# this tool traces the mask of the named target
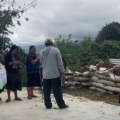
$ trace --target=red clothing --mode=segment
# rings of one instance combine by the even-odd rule
[[[67,66],[67,61],[63,58],[65,57],[62,57],[64,68],[65,70]],[[65,75],[66,74],[62,75],[62,83],[65,84]]]
[[[63,58],[65,57],[62,57],[64,67],[66,70],[67,65],[67,61]]]

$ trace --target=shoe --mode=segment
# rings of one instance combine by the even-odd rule
[[[63,107],[59,107],[59,109],[65,109],[70,108],[68,107],[70,106],[66,105]]]

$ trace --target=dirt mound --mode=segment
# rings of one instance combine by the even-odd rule
[[[102,67],[107,68],[107,70],[117,65],[115,64],[114,64],[107,62],[103,62],[105,63],[102,63],[98,65],[97,64],[97,69],[99,72],[99,68]]]
[[[120,67],[117,68],[113,70],[114,75],[120,76]]]
[[[90,70],[89,69],[89,68],[86,67],[82,69],[71,68],[71,69],[74,73],[76,71],[82,73],[83,73]]]

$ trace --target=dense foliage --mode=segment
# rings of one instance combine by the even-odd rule
[[[96,38],[96,42],[101,44],[103,42],[107,40],[115,41],[114,40],[120,41],[120,24],[117,22],[113,22],[111,23],[110,23],[103,27],[101,31],[99,32]]]
[[[102,42],[104,43],[99,44],[95,42],[92,42],[90,39],[86,38],[82,39],[84,40],[78,40],[77,43],[71,39],[71,34],[66,40],[64,37],[63,39],[61,35],[59,37],[55,39],[55,46],[59,48],[61,52],[62,56],[64,56],[68,63],[68,66],[71,67],[76,68],[80,68],[84,67],[90,63],[92,61],[98,61],[96,62],[103,61],[107,61],[111,58],[116,58],[116,59],[120,58],[120,41],[109,41],[109,40]]]
[[[8,36],[6,35],[13,34],[12,28],[14,28],[16,24],[19,25],[21,25],[20,20],[21,17],[23,17],[23,14],[28,11],[31,7],[35,7],[36,5],[35,0],[30,3],[26,5],[25,3],[24,6],[20,6],[16,8],[16,1],[14,0],[10,0],[8,3],[8,0],[0,0],[0,52],[2,53],[7,50],[7,47],[8,49],[10,45],[11,47],[11,42],[9,38],[5,37]],[[28,18],[24,18],[26,19],[27,22],[28,20]]]

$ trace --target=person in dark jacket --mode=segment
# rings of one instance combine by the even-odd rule
[[[11,101],[10,92],[11,91],[13,91],[15,96],[15,100],[20,101],[22,101],[22,99],[18,97],[17,92],[17,90],[21,91],[22,90],[21,81],[20,75],[19,72],[19,67],[20,69],[19,65],[21,64],[20,57],[18,54],[18,47],[15,45],[13,45],[10,49],[9,53],[7,55],[6,53],[5,60],[5,66],[7,73],[7,82],[6,87],[8,96],[8,100],[7,98],[6,102],[10,102]]]

